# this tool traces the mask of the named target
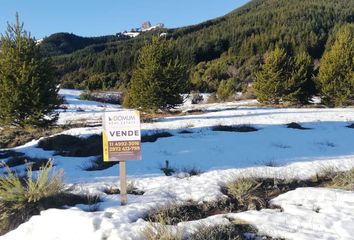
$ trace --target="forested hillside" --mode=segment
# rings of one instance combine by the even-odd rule
[[[118,37],[113,35],[108,36],[96,37],[81,37],[71,33],[57,33],[43,39],[41,43],[41,48],[45,53],[47,55],[52,56],[71,53],[75,51],[86,47],[91,45],[100,44],[105,44],[111,42],[122,40],[129,39],[129,37],[123,35]]]
[[[160,29],[155,32],[149,32],[132,39],[123,39],[115,37],[105,37],[88,39],[70,35],[63,38],[52,36],[44,40],[43,51],[48,55],[53,56],[53,60],[58,69],[58,76],[65,87],[97,89],[104,88],[117,88],[126,86],[129,82],[131,77],[131,72],[135,65],[139,50],[147,39],[163,31],[167,32],[167,38],[172,39],[177,53],[190,70],[190,76],[194,90],[205,91],[216,91],[221,81],[226,80],[231,82],[235,88],[241,89],[245,84],[254,80],[254,71],[259,68],[265,52],[273,49],[277,46],[285,48],[289,54],[293,54],[300,50],[306,50],[313,59],[320,59],[325,49],[327,42],[340,26],[346,23],[354,22],[354,1],[342,0],[254,0],[242,7],[222,17],[192,26],[175,29]]]

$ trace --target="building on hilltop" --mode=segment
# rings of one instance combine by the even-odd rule
[[[150,22],[151,21],[147,21],[143,23],[141,29],[142,31],[150,29],[152,26]]]
[[[141,29],[142,32],[148,31],[159,28],[164,28],[164,24],[163,23],[159,23],[155,25],[152,25],[150,21],[147,21],[143,23]]]
[[[164,28],[165,27],[163,23],[159,23],[155,25],[157,26],[155,27],[160,28]]]
[[[141,34],[140,33],[149,31],[155,29],[159,28],[163,28],[166,26],[162,23],[159,23],[155,25],[152,25],[150,21],[147,21],[142,24],[141,28],[132,28],[131,31],[125,31],[122,33],[118,33],[115,35],[119,36],[123,35],[131,37],[136,37]],[[164,34],[163,36],[165,36]]]

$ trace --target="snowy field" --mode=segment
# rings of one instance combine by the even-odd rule
[[[168,117],[142,124],[143,135],[159,131],[167,131],[174,136],[158,139],[155,143],[142,143],[143,160],[127,162],[128,181],[146,193],[140,196],[129,195],[129,204],[123,207],[119,206],[119,195],[106,195],[103,190],[111,186],[118,186],[118,165],[105,170],[89,172],[82,170],[82,166],[93,157],[64,157],[37,147],[38,139],[13,149],[30,157],[53,158],[58,169],[62,168],[65,172],[65,182],[73,186],[75,192],[97,194],[105,201],[99,204],[99,211],[95,212],[84,211],[87,206],[81,205],[63,210],[53,209],[42,211],[40,216],[35,216],[15,230],[1,237],[0,239],[13,240],[22,239],[35,240],[105,239],[109,240],[122,239],[143,239],[142,230],[149,224],[141,218],[152,208],[172,202],[184,202],[192,200],[200,202],[216,200],[224,196],[219,187],[241,176],[248,176],[307,179],[324,169],[331,166],[339,170],[348,170],[354,167],[354,129],[345,127],[354,122],[354,108],[327,109],[323,108],[268,108],[257,106],[256,101],[244,101],[222,104],[205,104],[191,105],[189,100],[181,107],[181,111],[202,110],[202,114]],[[233,219],[241,219],[255,225],[262,234],[289,239],[353,239],[354,233],[354,192],[316,188],[299,188],[274,198],[271,203],[281,206],[284,211],[273,209],[218,215],[192,222],[183,222],[170,228],[178,228],[187,235],[196,230],[201,223],[213,225],[229,223]],[[112,111],[122,109],[118,106],[79,100],[80,91],[70,90],[60,90],[66,101],[66,110],[60,110],[59,124],[87,122],[98,125],[103,111]],[[196,168],[203,172],[200,176],[186,177],[182,173],[169,177],[163,176],[160,170],[167,159],[175,169]],[[259,129],[253,132],[226,132],[212,131],[213,127],[220,125],[248,125]],[[92,127],[71,129],[61,133],[84,137],[101,133],[101,126]],[[293,122],[299,123],[308,130],[290,129],[284,125]],[[270,162],[276,167],[266,167]],[[180,132],[188,129],[188,134]]]

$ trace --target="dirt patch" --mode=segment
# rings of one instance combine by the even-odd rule
[[[55,151],[57,155],[75,157],[85,157],[102,155],[103,151],[102,146],[102,135],[93,135],[87,138],[82,138],[75,136],[60,134],[62,135],[58,135],[40,140],[37,146],[45,150]]]
[[[290,123],[286,125],[288,129],[289,128],[294,129],[305,130],[309,130],[312,128],[308,128],[302,127],[299,123],[293,122],[291,123]]]
[[[0,151],[0,159],[4,159],[13,157],[17,157],[25,155],[24,153],[21,153],[10,150],[2,150],[4,151]]]
[[[215,131],[234,132],[251,132],[258,131],[258,129],[254,127],[249,125],[231,126],[217,125],[219,126],[216,126],[212,127],[212,130]]]
[[[10,148],[22,145],[32,140],[41,138],[42,137],[46,137],[61,132],[66,129],[64,128],[66,127],[52,127],[48,128],[25,129],[17,128],[9,128],[1,129],[0,132],[0,148]]]
[[[89,171],[98,171],[107,169],[115,165],[119,164],[119,162],[104,162],[102,156],[98,156],[100,157],[97,157],[93,160],[89,162],[84,164],[81,168],[82,170]]]
[[[127,189],[127,193],[133,195],[143,195],[144,193],[144,191],[140,190],[135,187],[128,184]],[[102,191],[108,195],[113,195],[120,194],[120,189],[115,187],[110,187],[105,189]]]
[[[172,137],[174,135],[168,132],[155,132],[155,133],[143,135],[141,138],[141,141],[142,143],[147,142],[155,142],[160,138]]]
[[[182,130],[177,133],[181,134],[191,134],[194,132],[187,130]]]
[[[146,113],[142,112],[141,115],[141,121],[144,123],[148,123],[155,122],[162,118],[171,117],[181,116],[194,115],[200,115],[204,113],[205,113],[205,111],[200,109],[193,109],[183,112],[179,110],[174,110],[165,112],[153,113]]]
[[[191,109],[187,110],[183,113],[194,114],[201,114],[205,113],[205,111],[201,109]]]
[[[4,163],[9,167],[14,167],[23,165],[27,165],[32,166],[32,170],[35,171],[39,170],[39,168],[47,163],[48,163],[49,159],[39,158],[32,158],[27,156],[23,153],[16,152],[11,150],[0,151],[0,162],[2,159]],[[4,165],[0,164],[0,168],[4,168]]]

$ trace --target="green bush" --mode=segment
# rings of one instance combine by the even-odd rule
[[[226,101],[230,99],[231,99],[232,95],[235,94],[235,90],[232,84],[231,80],[222,80],[219,85],[218,89],[217,90],[217,95],[218,99],[222,101]]]
[[[92,100],[91,96],[91,92],[89,91],[84,91],[86,92],[82,92],[79,97],[81,101],[82,100]]]

